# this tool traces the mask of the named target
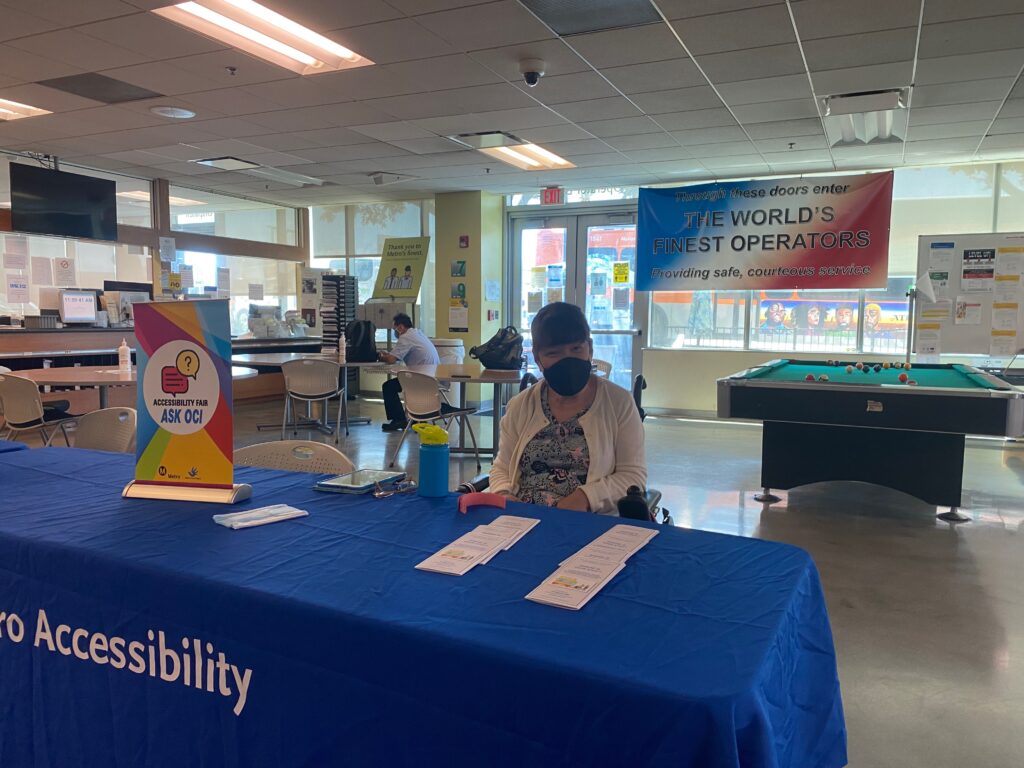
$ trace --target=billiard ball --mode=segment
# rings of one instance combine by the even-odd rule
[[[847,365],[846,368],[846,373],[849,374],[853,372],[854,368],[852,365]]]
[[[864,364],[862,362],[858,361],[855,365],[855,366],[858,370],[862,370],[864,368]]]
[[[907,362],[902,365],[904,370],[909,370],[912,368],[911,363]]]
[[[898,379],[901,383],[905,383],[908,381],[909,377],[906,373],[900,373],[898,377]]]
[[[823,382],[828,382],[829,380],[829,376],[824,374],[820,376],[819,375],[818,381]]]
[[[891,367],[891,363],[889,362],[885,362],[881,365],[884,369],[888,369]]]
[[[908,386],[909,385],[914,386],[918,385],[918,381],[911,379],[907,381]]]
[[[805,377],[805,381],[812,382],[816,379],[815,378],[813,374],[807,374]]]
[[[834,365],[834,361],[830,359],[826,361],[826,365],[828,366],[832,366]]]
[[[879,372],[882,370],[882,366],[878,364],[876,364],[873,369],[875,372]]]

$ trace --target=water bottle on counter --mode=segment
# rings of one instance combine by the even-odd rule
[[[341,333],[339,336],[338,347],[338,360],[339,364],[343,365],[347,362],[346,351],[346,347],[347,343],[345,334]]]
[[[448,433],[439,426],[431,424],[416,424],[412,427],[420,436],[418,494],[425,497],[443,497],[449,493],[449,462],[450,454]]]
[[[119,372],[124,373],[130,373],[132,368],[131,351],[126,342],[126,338],[123,338],[118,350],[118,360]]]

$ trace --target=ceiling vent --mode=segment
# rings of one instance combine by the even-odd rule
[[[258,166],[258,167],[247,169],[242,169],[241,172],[254,176],[275,181],[297,187],[314,186],[320,186],[324,183],[322,179],[267,166]]]
[[[869,145],[902,143],[906,134],[908,119],[909,87],[905,88],[842,94],[823,97],[821,101],[824,122],[830,145],[834,148],[861,147]]]
[[[106,104],[116,104],[160,97],[166,95],[96,73],[87,73],[41,81],[37,84]]]
[[[382,172],[379,171],[369,174],[369,177],[375,186],[384,186],[417,179],[416,176]]]
[[[233,157],[217,157],[212,158],[193,160],[194,163],[221,170],[228,171],[242,171],[260,167],[259,164]]]
[[[447,138],[464,148],[474,149],[478,150],[503,146],[512,146],[524,144],[523,140],[509,133],[500,131],[483,132],[449,135]]]

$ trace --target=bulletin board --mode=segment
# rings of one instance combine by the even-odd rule
[[[1024,347],[1022,271],[1024,267],[1024,232],[919,236],[915,347],[917,355],[974,354],[996,357],[1011,357]],[[926,295],[929,286],[934,293],[934,302]]]

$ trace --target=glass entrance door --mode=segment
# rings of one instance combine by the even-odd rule
[[[636,218],[634,212],[549,217],[513,218],[513,266],[518,272],[512,282],[519,292],[513,298],[514,320],[529,341],[529,325],[542,306],[555,301],[567,301],[583,308],[592,329],[595,358],[611,365],[610,379],[628,389],[639,369],[643,332],[634,320],[646,316],[646,296],[635,293],[636,239]],[[528,360],[533,366],[532,349]]]

